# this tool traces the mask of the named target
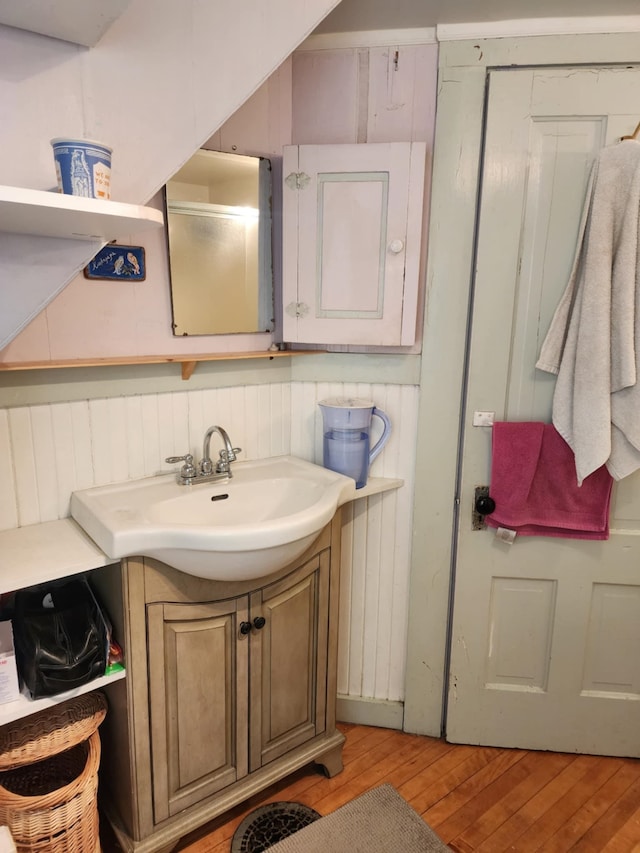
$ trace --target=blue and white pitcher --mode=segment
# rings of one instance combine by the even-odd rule
[[[390,437],[391,425],[388,416],[371,401],[357,398],[336,398],[327,399],[319,402],[323,417],[323,466],[329,469],[353,478],[358,489],[366,485],[370,465],[379,454]],[[370,449],[370,431],[373,417],[377,417],[383,421],[383,432],[374,446]]]

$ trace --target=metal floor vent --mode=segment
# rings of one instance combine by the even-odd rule
[[[315,810],[302,804],[291,802],[276,802],[259,807],[248,814],[240,824],[233,836],[231,848],[231,853],[260,853],[284,838],[289,836],[321,817]]]

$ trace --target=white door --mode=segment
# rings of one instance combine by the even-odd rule
[[[426,143],[404,143],[284,146],[283,153],[283,339],[290,342],[382,346],[409,346],[415,342],[419,265],[422,224]]]
[[[568,277],[590,167],[600,147],[632,132],[640,119],[640,67],[505,70],[490,73],[466,407],[464,419],[459,522],[446,731],[448,740],[456,742],[640,757],[640,480],[636,474],[613,487],[610,541],[600,542],[520,536],[511,546],[497,540],[492,530],[472,530],[471,519],[475,486],[490,484],[491,428],[472,426],[474,411],[494,411],[496,421],[550,420],[554,377],[534,369],[537,353]]]

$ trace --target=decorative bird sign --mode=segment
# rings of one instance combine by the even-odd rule
[[[133,270],[136,275],[140,275],[140,266],[138,261],[136,257],[132,252],[128,252],[127,259]]]

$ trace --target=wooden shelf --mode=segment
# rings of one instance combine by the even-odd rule
[[[136,233],[163,226],[164,220],[162,212],[148,207],[106,200],[96,199],[10,186],[0,186],[0,232],[80,240],[101,240],[107,243],[123,234]]]
[[[181,354],[146,356],[129,356],[30,362],[0,362],[0,371],[8,371],[65,368],[108,366],[120,366],[144,364],[176,363],[181,365],[182,378],[186,381],[190,378],[199,362],[256,359],[268,359],[307,355],[317,355],[323,351],[317,350],[297,350],[269,351],[225,353]]]

